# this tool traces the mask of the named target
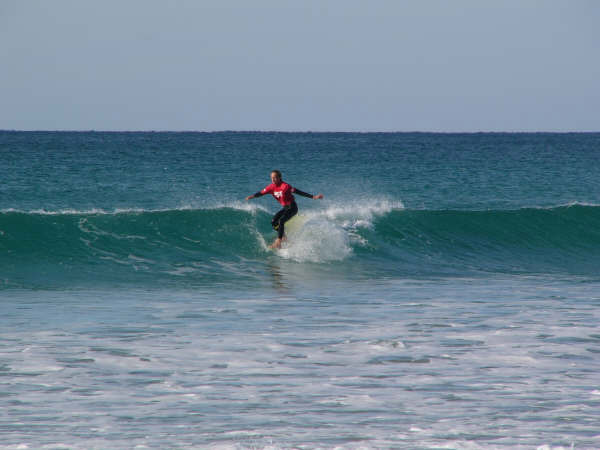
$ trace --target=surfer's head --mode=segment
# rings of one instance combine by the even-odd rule
[[[271,180],[275,185],[279,185],[281,183],[282,179],[282,175],[280,171],[278,170],[273,170],[270,175],[271,176]]]

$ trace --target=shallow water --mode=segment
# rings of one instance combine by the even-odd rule
[[[73,448],[104,448],[214,446],[254,447],[320,447],[489,448],[505,446],[528,448],[543,445],[589,448],[598,447],[600,345],[598,284],[534,278],[518,279],[393,280],[326,284],[306,288],[281,276],[271,295],[244,292],[144,291],[3,292],[1,396],[5,412],[2,425],[4,445],[40,446],[61,443]]]

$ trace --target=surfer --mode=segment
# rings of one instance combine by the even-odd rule
[[[293,193],[306,197],[314,199],[323,199],[323,194],[312,195],[293,187],[282,180],[282,173],[278,170],[273,170],[270,175],[272,183],[260,191],[252,195],[246,197],[247,201],[253,198],[260,197],[266,194],[271,193],[274,197],[283,207],[282,209],[275,214],[271,222],[273,227],[278,232],[278,237],[270,247],[273,248],[281,248],[281,244],[284,237],[284,223],[297,214],[298,208]]]

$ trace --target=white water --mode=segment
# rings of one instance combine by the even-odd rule
[[[346,259],[352,254],[352,243],[366,246],[367,242],[356,233],[357,228],[372,228],[374,218],[385,214],[395,209],[403,209],[402,203],[383,200],[370,200],[372,201],[350,202],[346,204],[327,204],[324,208],[312,209],[302,213],[307,218],[301,228],[288,236],[288,240],[278,252],[281,257],[299,262],[312,262],[321,263]]]
[[[600,448],[600,382],[599,285],[530,278],[411,281],[323,283],[310,288],[281,270],[273,272],[273,290],[246,292],[232,290],[173,292],[113,291],[95,292],[5,291],[1,293],[0,368],[1,448],[390,448],[571,448]]]

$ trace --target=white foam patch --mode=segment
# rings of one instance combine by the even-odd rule
[[[396,209],[404,209],[404,205],[401,201],[379,200],[366,200],[340,205],[338,204],[327,207],[324,211],[320,212],[310,211],[309,215],[325,216],[329,219],[339,221],[346,223],[352,223],[356,226],[370,226],[373,218],[390,212]]]
[[[312,218],[305,225],[296,232],[288,236],[288,240],[278,252],[280,256],[300,262],[323,262],[343,260],[351,254],[352,250],[349,244],[349,237],[345,230],[341,227],[332,222],[318,218]]]
[[[399,201],[379,200],[371,200],[351,203],[342,205],[332,205],[321,211],[309,211],[307,214],[309,218],[324,218],[335,223],[348,231],[352,239],[362,245],[366,245],[368,243],[356,233],[360,229],[371,229],[375,218],[391,212],[393,210],[404,209],[403,203]]]
[[[299,213],[307,218],[304,224],[298,231],[288,234],[288,240],[277,253],[281,257],[300,262],[326,262],[343,260],[352,254],[352,242],[363,246],[369,243],[357,233],[360,228],[372,228],[374,218],[385,214],[397,209],[403,209],[404,205],[400,201],[378,200],[372,200],[345,204],[335,204],[327,206],[323,209],[304,210]]]

